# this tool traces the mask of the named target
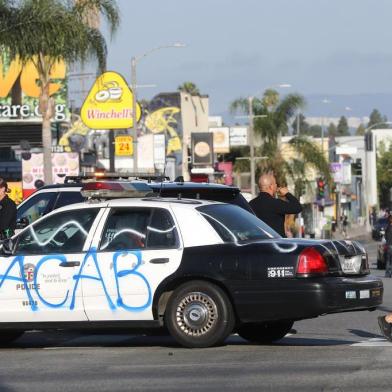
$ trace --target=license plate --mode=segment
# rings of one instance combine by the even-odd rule
[[[349,258],[342,256],[340,257],[340,261],[343,272],[349,274],[355,274],[360,272],[360,270],[362,262],[362,255],[358,255],[358,256],[349,257]]]

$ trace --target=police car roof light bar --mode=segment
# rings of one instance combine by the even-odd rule
[[[171,179],[167,176],[158,174],[144,173],[114,173],[106,172],[104,173],[100,172],[95,173],[87,174],[82,174],[75,176],[66,176],[64,182],[65,183],[79,183],[87,181],[96,180],[132,180],[130,179],[138,180],[142,180],[150,182],[159,182],[168,181]]]
[[[88,182],[84,184],[81,190],[81,194],[85,197],[91,199],[100,199],[123,198],[138,198],[145,197],[151,194],[153,191],[146,183],[142,182],[133,182],[133,183],[117,181],[97,181],[93,182]]]

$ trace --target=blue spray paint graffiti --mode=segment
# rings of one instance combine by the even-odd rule
[[[118,265],[117,267],[119,255],[120,256],[124,255],[124,252],[116,252],[113,257],[113,265],[116,282],[117,294],[118,294],[117,301],[117,305],[127,310],[132,311],[141,311],[145,309],[151,305],[152,298],[150,285],[144,275],[137,271],[141,264],[142,260],[141,256],[141,252],[134,253],[137,257],[137,262],[135,266],[130,270],[125,270],[117,271]],[[129,306],[124,304],[120,291],[119,278],[123,277],[128,275],[132,275],[140,277],[144,282],[148,290],[148,298],[145,304],[141,306],[135,307]]]
[[[69,302],[69,309],[72,310],[75,308],[76,295],[79,283],[83,279],[87,279],[99,282],[106,298],[110,309],[115,310],[119,307],[131,312],[142,311],[149,307],[152,302],[152,293],[150,285],[145,276],[138,270],[142,263],[141,251],[123,251],[114,253],[112,260],[113,262],[114,276],[117,295],[116,306],[111,298],[102,275],[98,261],[96,248],[92,248],[85,256],[78,271],[73,277],[74,284],[71,297],[69,297],[70,289],[66,291],[65,297],[60,303],[51,303],[42,295],[40,286],[38,281],[39,271],[45,263],[51,262],[55,262],[59,264],[67,262],[66,256],[62,254],[58,255],[50,255],[42,257],[38,262],[36,266],[33,286],[41,305],[51,308],[58,308],[67,307],[67,302]],[[120,279],[131,275],[140,278],[144,284],[147,290],[147,298],[144,304],[140,306],[130,306],[124,303],[120,287]],[[31,291],[24,273],[24,256],[16,256],[11,262],[3,275],[0,275],[0,290],[5,281],[13,281],[22,282],[32,310],[35,311],[39,310],[32,296]],[[132,255],[137,257],[137,263],[129,269],[118,270],[118,257],[128,255]],[[96,276],[83,274],[87,261],[93,261],[96,271]],[[11,275],[11,271],[16,266],[19,268],[20,276],[15,276]]]

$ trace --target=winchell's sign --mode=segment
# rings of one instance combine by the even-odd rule
[[[97,78],[88,95],[81,109],[81,119],[86,126],[92,129],[124,129],[131,128],[133,124],[133,93],[122,76],[115,72],[105,72]],[[141,115],[141,107],[137,102],[136,109],[136,118],[138,122]]]

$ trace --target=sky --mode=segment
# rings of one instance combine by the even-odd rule
[[[383,94],[386,108],[392,98],[392,0],[200,0],[196,1],[184,0],[145,0],[137,2],[133,0],[118,0],[122,24],[113,39],[108,38],[108,69],[119,72],[130,82],[130,64],[132,56],[139,56],[153,48],[179,42],[186,43],[186,48],[167,48],[156,51],[141,59],[137,65],[137,83],[141,85],[156,85],[156,87],[139,87],[137,97],[149,99],[159,92],[175,91],[179,85],[186,81],[193,81],[203,94],[209,94],[210,115],[218,115],[228,110],[230,104],[235,98],[258,94],[265,89],[283,83],[291,84],[292,88],[280,89],[281,93],[301,93],[312,102],[321,100],[323,96],[347,96],[336,105],[344,112],[344,107],[352,105],[350,96],[357,95]],[[365,115],[370,113],[360,113],[361,109],[353,107],[351,113],[355,115]],[[311,110],[313,115],[323,110],[321,104]]]

